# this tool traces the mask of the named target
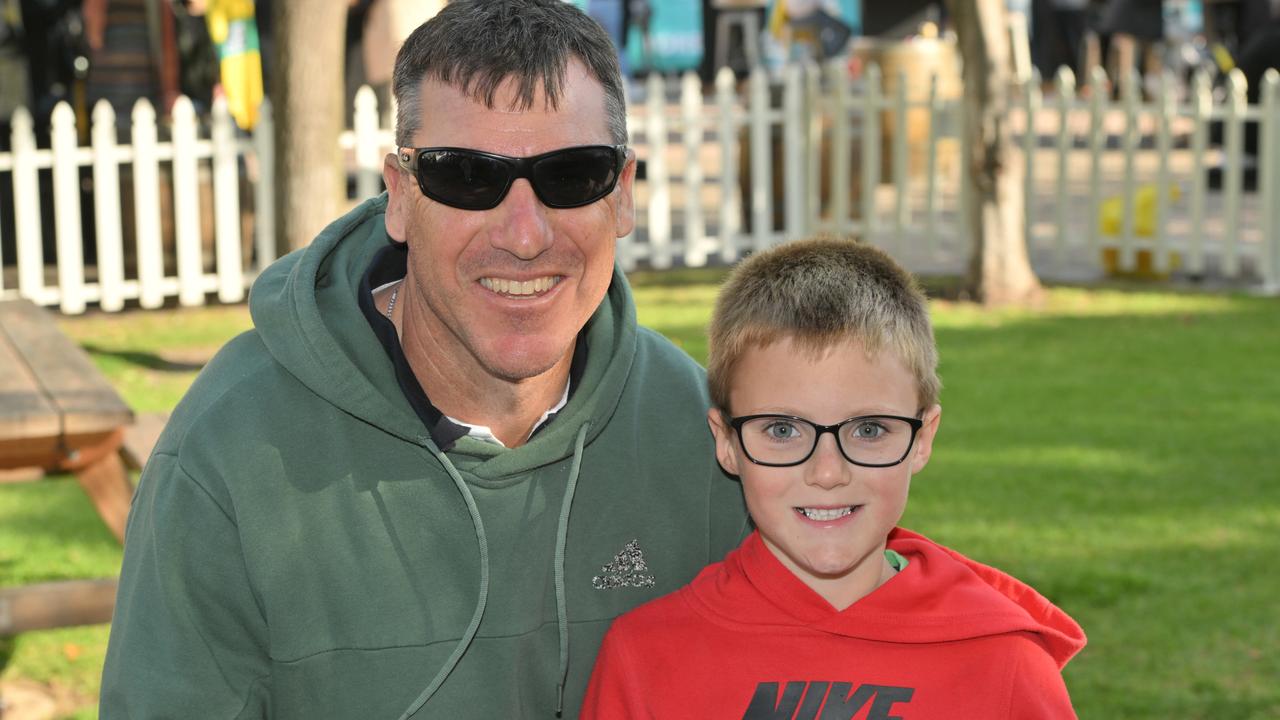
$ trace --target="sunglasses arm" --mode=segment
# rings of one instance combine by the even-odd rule
[[[401,169],[411,173],[416,173],[416,154],[412,148],[397,148],[395,155],[397,164]]]

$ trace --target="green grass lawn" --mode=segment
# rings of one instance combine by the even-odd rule
[[[939,300],[934,305],[943,381],[943,423],[929,468],[916,478],[904,525],[1029,581],[1080,621],[1091,643],[1065,671],[1081,718],[1280,718],[1280,575],[1270,571],[1280,547],[1280,478],[1275,457],[1280,430],[1280,300],[1248,297],[1062,288],[1052,290],[1042,310],[993,312]],[[84,345],[133,406],[141,411],[170,408],[210,350],[249,324],[242,307],[67,318],[61,326]],[[115,573],[120,553],[72,481],[56,479],[37,484],[0,486],[0,585]],[[80,716],[93,717],[91,702],[106,641],[105,627],[30,634],[0,643],[0,678],[29,678],[69,688],[88,701]],[[634,277],[642,322],[660,329],[699,360],[705,356],[704,328],[721,273],[702,271]]]

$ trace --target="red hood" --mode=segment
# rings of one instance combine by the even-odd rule
[[[890,533],[887,546],[907,558],[909,565],[886,583],[845,610],[840,612],[783,566],[765,546],[757,531],[719,564],[705,569],[688,589],[707,610],[713,608],[729,622],[756,625],[799,625],[843,636],[897,643],[930,643],[956,641],[1015,632],[1035,633],[1060,668],[1085,645],[1085,636],[1078,623],[1031,587],[1000,571],[967,558],[916,533],[899,528]]]

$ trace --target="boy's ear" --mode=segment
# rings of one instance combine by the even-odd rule
[[[739,474],[737,455],[733,450],[732,435],[733,431],[726,421],[722,412],[714,407],[709,410],[707,415],[708,423],[715,439],[716,455],[721,467],[728,473],[735,476]]]
[[[924,424],[917,434],[912,462],[912,474],[916,473],[924,469],[931,457],[933,442],[939,428],[941,415],[941,405],[935,404],[925,412],[922,418]]]

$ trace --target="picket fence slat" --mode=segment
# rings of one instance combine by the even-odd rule
[[[804,76],[805,130],[804,142],[806,149],[805,172],[805,219],[808,232],[814,232],[822,227],[821,216],[821,197],[822,139],[823,135],[822,118],[827,106],[822,93],[822,69],[816,65],[806,65]]]
[[[905,201],[910,182],[907,170],[907,129],[908,125],[907,94],[907,78],[905,70],[899,69],[897,73],[893,107],[894,126],[892,154],[893,179],[899,189],[894,198],[892,249],[899,252],[903,246],[905,230],[908,221]]]
[[[936,255],[940,249],[937,237],[939,217],[939,208],[938,157],[939,128],[943,119],[939,105],[939,78],[935,72],[930,75],[927,105],[928,109],[928,131],[925,180],[926,184],[925,195],[926,232],[925,239],[930,256]]]
[[[145,309],[157,308],[163,305],[166,293],[162,285],[164,277],[164,257],[161,236],[160,177],[157,148],[158,140],[155,111],[150,102],[144,98],[135,103],[132,113],[133,144],[135,156],[133,169],[134,183],[136,242],[138,260],[139,304]]]
[[[1118,267],[1124,271],[1132,271],[1136,269],[1135,241],[1136,160],[1139,140],[1139,97],[1141,81],[1135,69],[1131,68],[1127,71],[1129,78],[1122,86],[1122,102],[1125,121],[1123,141],[1124,164],[1121,190],[1122,206],[1122,224]]]
[[[92,140],[94,156],[93,171],[96,247],[98,272],[97,278],[100,294],[98,301],[103,311],[114,312],[123,308],[125,300],[122,287],[125,279],[120,194],[119,166],[116,161],[117,137],[116,117],[113,107],[104,99],[99,99],[93,110]]]
[[[276,256],[274,192],[276,188],[274,170],[274,137],[273,133],[274,113],[270,99],[265,99],[260,109],[258,122],[254,129],[253,144],[255,150],[254,165],[258,178],[255,188],[255,270],[260,273]]]
[[[86,306],[83,297],[84,273],[81,222],[80,185],[79,170],[74,157],[78,141],[75,116],[69,105],[61,104],[54,109],[51,120],[51,143],[55,161],[52,169],[53,181],[57,275],[61,312],[73,314],[83,312]]]
[[[831,134],[832,153],[830,176],[831,200],[831,213],[834,220],[834,233],[843,236],[851,231],[850,205],[852,156],[852,137],[850,117],[850,82],[846,65],[843,59],[838,58],[828,63],[827,68],[829,82],[832,87]]]
[[[1068,242],[1068,223],[1070,215],[1070,185],[1069,162],[1072,152],[1071,114],[1075,101],[1075,77],[1071,70],[1064,66],[1059,69],[1056,78],[1058,96],[1057,111],[1059,120],[1057,142],[1057,153],[1058,159],[1056,181],[1056,231],[1053,248],[1055,262],[1061,263],[1065,260]]]
[[[958,186],[959,207],[958,218],[962,233],[966,234],[970,250],[974,247],[973,238],[967,234],[972,231],[973,223],[970,206],[972,198],[971,167],[974,161],[972,143],[969,137],[968,127],[970,120],[964,103],[957,103],[952,106],[952,123],[961,129],[960,136]]]
[[[1208,192],[1205,161],[1212,104],[1211,86],[1209,77],[1206,72],[1202,71],[1196,74],[1193,81],[1195,103],[1194,118],[1195,123],[1192,138],[1191,153],[1193,161],[1193,181],[1190,207],[1191,239],[1188,254],[1188,270],[1194,274],[1202,274],[1205,268],[1204,251],[1206,197]]]
[[[1280,119],[1280,72],[1275,69],[1269,69],[1263,77],[1262,98],[1263,116],[1272,119],[1263,125],[1258,157],[1261,163],[1259,170],[1259,196],[1262,200],[1262,239],[1259,261],[1260,273],[1267,291],[1274,292],[1280,290],[1280,211],[1277,207],[1280,203]]]
[[[184,306],[198,306],[204,303],[204,294],[200,279],[203,274],[202,249],[203,242],[200,221],[199,185],[197,161],[195,155],[185,150],[196,143],[197,129],[194,109],[189,99],[181,97],[172,109],[174,158],[173,164],[174,219],[178,276],[180,282],[179,303]]]
[[[1104,113],[1106,102],[1107,85],[1105,72],[1100,68],[1094,68],[1091,73],[1089,86],[1090,98],[1090,119],[1091,127],[1089,148],[1090,154],[1090,188],[1088,212],[1089,224],[1089,236],[1088,253],[1093,260],[1098,259],[1102,244],[1099,217],[1102,204],[1102,153],[1105,140]]]
[[[1153,268],[1156,273],[1170,272],[1173,264],[1169,255],[1169,245],[1167,228],[1169,196],[1172,189],[1170,174],[1169,157],[1172,151],[1171,122],[1177,113],[1175,92],[1172,75],[1167,71],[1162,73],[1158,90],[1157,105],[1159,109],[1157,121],[1157,138],[1156,142],[1158,165],[1155,198]]]
[[[681,118],[684,150],[686,159],[685,186],[684,261],[686,265],[696,267],[706,265],[707,253],[705,245],[706,225],[702,205],[703,177],[702,163],[699,155],[704,144],[702,118],[703,109],[702,83],[694,72],[686,72],[681,81]]]
[[[218,299],[225,303],[237,302],[244,298],[245,283],[242,270],[238,159],[234,138],[234,126],[224,97],[215,101],[212,117],[213,171],[215,254]]]
[[[740,161],[738,137],[739,124],[736,115],[735,74],[726,66],[718,72],[716,79],[716,105],[719,119],[718,136],[721,152],[720,190],[721,196],[719,223],[720,227],[720,252],[723,262],[733,262],[738,259],[741,230],[742,204],[737,179],[739,175]]]
[[[32,115],[24,108],[19,108],[12,116],[11,146],[13,150],[13,182],[16,244],[18,273],[18,288],[21,295],[32,299],[44,297],[44,257],[41,233],[41,214],[38,171],[34,161],[36,143]]]
[[[1235,67],[1228,75],[1228,115],[1226,121],[1225,155],[1223,166],[1225,177],[1224,219],[1226,238],[1239,238],[1239,216],[1243,177],[1243,157],[1244,113],[1246,102],[1245,80],[1242,71]],[[1229,277],[1236,277],[1240,272],[1238,242],[1225,243],[1222,272]]]
[[[1033,68],[1031,72],[1032,82],[1027,85],[1022,96],[1023,101],[1024,131],[1022,137],[1023,166],[1024,174],[1024,232],[1029,246],[1033,244],[1035,220],[1035,205],[1034,201],[1036,190],[1035,159],[1038,137],[1035,119],[1042,104],[1039,71]]]
[[[860,234],[865,241],[871,242],[876,229],[876,190],[879,186],[880,168],[880,121],[882,84],[880,67],[875,63],[870,63],[865,70],[864,76],[865,96],[862,106],[862,181],[861,190],[862,200]]]
[[[765,249],[769,245],[773,225],[772,160],[773,156],[771,138],[772,123],[767,110],[770,106],[769,87],[766,72],[760,67],[752,69],[749,79],[751,171],[752,223],[752,248],[757,251]]]
[[[369,86],[363,86],[357,91],[354,101],[353,125],[355,142],[356,183],[358,197],[371,197],[380,193],[381,157],[378,129],[379,122],[376,93]]]
[[[649,256],[654,269],[669,269],[672,264],[671,229],[671,191],[667,165],[668,135],[666,112],[665,86],[661,76],[655,72],[648,79],[646,103],[648,112],[648,123],[646,127],[646,139],[649,149],[647,171],[650,193],[648,217],[649,223]]]
[[[807,232],[805,220],[807,205],[805,194],[806,175],[805,168],[807,151],[805,147],[805,100],[803,66],[791,65],[785,70],[783,96],[784,115],[783,120],[784,223],[787,241],[802,238]]]

